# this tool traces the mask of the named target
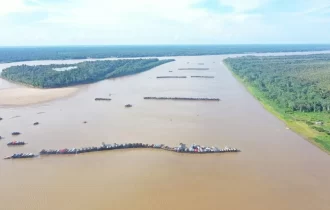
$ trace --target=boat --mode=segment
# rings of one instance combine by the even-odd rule
[[[33,158],[39,156],[32,153],[16,153],[18,154],[14,154],[11,156],[7,156],[3,159],[18,159],[22,158],[20,159],[27,158]]]
[[[36,122],[32,125],[39,125],[39,122]]]
[[[111,101],[111,99],[109,98],[95,98],[95,101]]]
[[[125,107],[128,108],[132,107],[132,105],[130,104],[126,104]]]
[[[13,141],[6,144],[9,146],[16,146],[25,145],[26,143],[22,141]]]
[[[240,152],[240,150],[226,146],[224,149],[220,149],[214,146],[205,146],[201,145],[193,144],[189,147],[186,146],[186,144],[180,143],[178,147],[173,147],[167,146],[163,144],[155,144],[133,143],[128,143],[118,144],[114,143],[112,144],[107,144],[103,142],[101,146],[97,147],[90,147],[66,149],[52,150],[46,150],[44,149],[40,151],[39,155],[54,155],[75,154],[79,154],[93,152],[109,150],[123,149],[138,148],[148,148],[159,149],[173,152],[184,153],[196,153],[200,154],[211,153],[215,153],[236,152]]]
[[[19,132],[12,132],[12,135],[16,136],[22,134]]]

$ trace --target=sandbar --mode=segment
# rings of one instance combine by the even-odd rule
[[[24,87],[20,87],[16,88],[0,89],[0,106],[18,106],[34,104],[46,102],[66,97],[72,95],[78,91],[77,87],[60,88],[48,89],[43,89]]]

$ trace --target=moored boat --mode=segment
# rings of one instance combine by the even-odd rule
[[[40,155],[50,155],[57,154],[55,155],[68,154],[78,154],[91,152],[111,150],[121,149],[138,148],[145,148],[160,149],[168,151],[184,153],[196,153],[200,154],[209,153],[214,153],[235,152],[239,152],[241,151],[235,148],[231,148],[226,146],[224,149],[219,149],[218,147],[212,146],[203,146],[195,144],[193,144],[189,147],[182,143],[177,147],[173,147],[167,146],[163,144],[155,144],[133,143],[127,143],[119,144],[115,143],[111,144],[107,144],[103,142],[101,146],[97,147],[86,147],[78,149],[76,148],[69,149],[51,150],[45,150],[40,151]]]
[[[39,156],[32,153],[18,153],[16,154],[11,155],[13,156],[8,156],[3,159],[13,159],[32,158]]]
[[[15,136],[22,134],[19,132],[12,132],[12,135]]]
[[[26,143],[22,141],[13,141],[6,144],[9,146],[14,146],[25,145]]]

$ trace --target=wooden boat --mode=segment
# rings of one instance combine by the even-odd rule
[[[189,147],[182,143],[177,147],[173,147],[167,146],[163,144],[151,144],[137,143],[109,144],[102,143],[102,145],[98,147],[87,147],[78,149],[74,148],[70,149],[50,150],[46,150],[44,148],[41,152],[40,150],[40,155],[54,155],[73,154],[77,154],[93,152],[102,151],[121,149],[146,148],[156,149],[170,151],[172,152],[185,153],[203,154],[210,153],[218,153],[235,152],[239,152],[241,151],[235,148],[231,148],[226,146],[224,149],[220,149],[214,146],[210,146],[210,147],[193,144]]]
[[[111,101],[111,99],[109,98],[95,98],[95,101]]]
[[[14,154],[11,156],[7,156],[3,159],[18,159],[29,158],[33,158],[39,156],[32,153],[20,153],[18,154]]]
[[[21,141],[13,141],[6,144],[9,146],[21,146],[27,144],[25,142]]]

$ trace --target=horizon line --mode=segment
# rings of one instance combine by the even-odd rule
[[[249,44],[242,43],[240,44],[117,44],[91,45],[82,45],[84,44],[78,45],[28,45],[4,45],[0,46],[0,48],[24,48],[24,47],[28,48],[39,47],[37,48],[48,47],[122,47],[147,46],[151,47],[156,46],[236,46],[243,45],[247,46],[256,45],[262,46],[271,45],[330,45],[330,43],[277,43]]]

